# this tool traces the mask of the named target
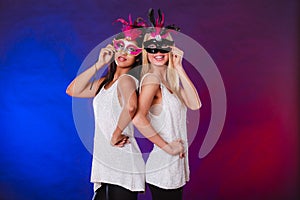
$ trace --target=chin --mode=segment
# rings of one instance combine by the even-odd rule
[[[130,68],[133,64],[120,63],[118,66],[118,67],[123,68]]]
[[[166,63],[168,62],[152,62],[152,65],[159,66],[166,66]]]

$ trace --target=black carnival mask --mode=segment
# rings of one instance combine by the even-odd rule
[[[166,39],[162,39],[159,41],[155,39],[151,39],[147,41],[143,42],[144,48],[148,53],[154,54],[159,52],[162,53],[167,53],[171,51],[172,50],[170,46],[172,46],[174,45],[174,41],[171,41]]]

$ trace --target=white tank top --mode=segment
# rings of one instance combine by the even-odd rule
[[[186,150],[185,158],[181,159],[177,156],[173,156],[167,153],[157,146],[155,144],[152,150],[146,163],[146,182],[153,185],[166,189],[175,189],[183,186],[189,179],[188,149],[187,135],[186,122],[186,115],[187,109],[185,105],[181,103],[180,99],[176,95],[171,93],[161,82],[160,87],[162,95],[162,99],[161,104],[152,107],[149,112],[148,117],[152,126],[160,135],[166,142],[171,142],[176,139],[181,138],[184,142],[184,146]],[[158,111],[161,110],[160,114],[152,114]],[[141,85],[144,78],[148,73],[141,79]]]
[[[109,88],[105,90],[104,86],[95,97],[93,103],[95,123],[94,143],[91,178],[91,182],[94,183],[94,188],[95,192],[101,186],[101,182],[113,184],[121,186],[132,191],[145,191],[145,164],[141,154],[141,152],[135,139],[133,126],[131,122],[123,132],[124,133],[129,136],[130,143],[121,148],[112,146],[110,143],[113,132],[116,128],[119,116],[122,110],[122,108],[119,102],[117,90],[118,80]],[[135,81],[138,87],[138,81],[133,77],[126,74],[128,76],[132,77]]]

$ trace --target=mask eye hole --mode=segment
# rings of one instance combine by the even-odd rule
[[[158,47],[154,44],[150,44],[150,46],[149,44],[147,48],[149,48],[154,49]]]
[[[114,46],[116,50],[123,49],[124,47],[125,46],[123,41],[119,41],[115,40],[114,42]]]
[[[127,47],[127,50],[130,52],[135,52],[139,49],[138,48],[132,45],[131,45]]]
[[[158,53],[159,50],[155,48],[145,48],[146,52],[152,54],[154,54]]]
[[[119,42],[115,45],[119,48],[123,48],[124,46],[125,45],[121,42]]]

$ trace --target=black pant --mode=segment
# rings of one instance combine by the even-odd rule
[[[120,186],[111,184],[104,183],[100,183],[103,185],[98,189],[97,189],[93,198],[93,200],[137,200],[137,198],[138,192],[133,192]]]
[[[184,187],[182,187],[175,189],[163,189],[153,185],[149,184],[148,185],[151,191],[152,196],[152,200],[168,200],[166,199],[175,200],[182,200],[183,188]]]

